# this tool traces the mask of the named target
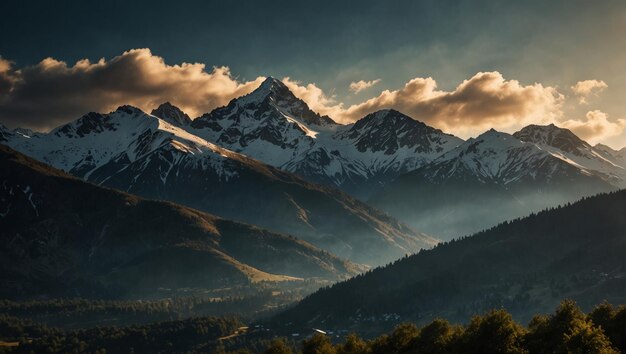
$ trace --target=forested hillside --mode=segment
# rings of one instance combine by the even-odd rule
[[[472,236],[442,244],[431,250],[427,250],[325,289],[321,289],[272,321],[278,325],[291,322],[303,326],[319,326],[326,328],[372,328],[378,325],[384,328],[399,322],[409,320],[423,323],[437,317],[460,321],[472,315],[494,308],[507,308],[517,320],[527,320],[535,313],[547,312],[563,298],[574,298],[585,310],[605,299],[618,304],[626,302],[626,191],[621,191],[587,198],[573,204],[551,209],[500,225]]]

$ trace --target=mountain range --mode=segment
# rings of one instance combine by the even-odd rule
[[[126,193],[94,185],[38,162],[5,146],[0,145],[0,167],[3,172],[0,178],[0,258],[0,297],[5,298],[32,298],[46,296],[78,296],[96,298],[139,298],[154,297],[163,289],[195,288],[207,291],[272,282],[296,282],[315,278],[333,281],[357,274],[364,268],[341,259],[306,242],[249,225],[224,219],[192,209],[167,202],[146,200]]]
[[[372,205],[382,208],[413,226],[447,239],[479,231],[501,222],[552,206],[574,201],[582,197],[615,190],[623,185],[625,168],[612,159],[602,157],[598,151],[567,130],[551,126],[528,126],[512,135],[491,130],[467,141],[424,166],[401,176],[388,185],[370,201]]]
[[[303,101],[295,97],[282,82],[269,77],[259,88],[250,94],[233,100],[227,106],[217,109],[194,120],[191,132],[228,149],[241,153],[268,164],[296,174],[310,181],[339,188],[364,200],[380,187],[400,174],[415,169],[459,144],[462,140],[428,126],[394,110],[385,110],[371,114],[353,124],[343,125],[335,123],[331,118],[314,113]]]
[[[0,141],[32,157],[95,183],[151,198],[168,200],[231,219],[235,219],[299,237],[331,252],[359,263],[379,265],[444,240],[472,233],[506,220],[597,193],[626,187],[626,153],[601,145],[591,146],[568,130],[551,125],[530,125],[513,134],[491,130],[467,141],[441,131],[391,109],[371,113],[351,124],[339,124],[314,112],[279,80],[270,77],[250,94],[234,99],[227,105],[194,119],[167,102],[148,114],[130,106],[123,106],[108,114],[92,113],[44,134],[21,129],[0,128]]]
[[[123,106],[108,114],[89,113],[75,121],[57,128],[46,134],[24,134],[18,131],[5,132],[6,144],[34,158],[94,183],[148,198],[171,201],[223,217],[242,221],[282,233],[293,235],[344,258],[363,264],[378,265],[435,244],[435,239],[416,232],[389,216],[342,192],[308,182],[295,175],[218,146],[167,122],[176,120],[169,118],[161,119],[130,106]]]

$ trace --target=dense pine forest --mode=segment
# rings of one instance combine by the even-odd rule
[[[213,347],[218,338],[234,333],[243,324],[234,318],[218,318],[214,317],[192,318],[183,320],[158,322],[147,325],[138,325],[120,328],[116,327],[100,327],[84,330],[65,331],[47,326],[31,321],[4,315],[0,315],[0,333],[11,339],[2,341],[0,349],[7,352],[28,353],[126,353],[130,352],[145,353],[168,352],[182,352],[207,345]]]
[[[366,329],[389,330],[400,322],[408,321],[424,324],[438,317],[460,322],[494,308],[503,308],[510,312],[516,320],[526,323],[534,314],[550,312],[564,298],[574,299],[586,312],[604,300],[614,303],[624,303],[626,296],[626,233],[626,190],[581,199],[577,202],[548,209],[520,219],[511,220],[479,233],[456,240],[441,243],[432,249],[426,250],[317,291],[271,321],[271,325],[278,326],[284,323],[305,324],[322,328]],[[389,316],[397,316],[400,321],[390,321]]]
[[[463,325],[454,324],[438,318],[421,328],[410,322],[399,325],[391,332],[371,339],[364,339],[356,334],[341,336],[329,333],[314,332],[298,342],[291,338],[282,338],[270,331],[250,330],[239,320],[232,318],[205,317],[120,327],[100,327],[83,330],[63,330],[24,318],[4,314],[0,315],[1,352],[12,353],[104,353],[133,352],[138,353],[157,352],[214,353],[249,353],[286,354],[290,353],[317,354],[463,353],[600,353],[604,354],[626,352],[626,307],[602,303],[586,314],[572,300],[565,300],[550,315],[537,315],[525,326],[515,321],[510,313],[502,309],[492,310],[482,315],[474,316]],[[43,306],[32,303],[21,306],[3,303],[3,311],[11,311],[14,315],[26,316],[33,311],[45,311],[55,307],[51,305]],[[109,311],[132,311],[133,307],[110,307]],[[68,310],[71,304],[78,308],[87,308],[84,303],[75,302],[65,304]],[[168,312],[155,305],[151,307],[155,313]],[[136,311],[150,313],[146,308],[136,307]]]
[[[275,300],[275,296],[269,291],[253,296],[245,296],[228,298],[184,297],[157,300],[127,301],[74,299],[58,299],[42,301],[29,301],[17,302],[6,300],[0,300],[0,314],[30,320],[52,327],[68,330],[97,327],[112,326],[123,327],[163,321],[174,321],[194,317],[221,317],[234,314],[243,321],[247,321],[259,315],[258,308]],[[271,315],[272,311],[267,311],[262,313]]]

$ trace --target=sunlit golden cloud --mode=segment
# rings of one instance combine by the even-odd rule
[[[12,89],[17,79],[15,73],[12,72],[12,63],[9,61],[0,57],[0,104],[2,104],[4,98],[5,99]]]
[[[452,91],[437,90],[437,81],[432,78],[415,78],[407,82],[402,88],[395,90],[384,90],[377,96],[360,103],[346,107],[327,97],[320,88],[313,84],[297,87],[293,92],[316,109],[343,123],[349,123],[380,109],[391,108],[398,110],[416,119],[462,137],[473,136],[493,127],[506,131],[512,131],[530,123],[546,123],[556,121],[561,115],[561,107],[565,97],[554,88],[537,83],[525,86],[515,80],[507,80],[498,72],[481,72],[462,82]]]
[[[293,92],[295,96],[305,101],[312,110],[322,115],[334,116],[337,112],[341,112],[344,106],[336,101],[335,97],[328,95],[314,83],[309,83],[305,85],[298,81],[294,80],[289,77],[284,77],[281,81]]]
[[[572,130],[575,134],[593,144],[600,142],[608,138],[621,135],[626,127],[626,119],[617,119],[611,122],[607,114],[598,110],[597,110],[587,112],[584,119],[578,120],[567,120],[560,123],[562,127]]]
[[[164,101],[169,101],[180,107],[193,117],[227,103],[232,99],[251,92],[263,81],[264,77],[259,77],[254,80],[242,82],[232,76],[228,67],[214,67],[208,72],[204,63],[184,63],[177,65],[167,65],[161,57],[152,54],[149,49],[132,49],[107,61],[103,59],[93,63],[84,58],[71,66],[64,62],[51,58],[46,58],[36,65],[16,69],[6,60],[0,59],[0,118],[9,125],[26,126],[38,129],[51,128],[75,118],[89,111],[109,111],[123,104],[131,104],[148,111]]]
[[[89,111],[107,112],[122,104],[131,104],[148,111],[167,100],[178,106],[192,117],[196,117],[256,89],[265,78],[261,76],[247,82],[234,78],[228,67],[214,67],[208,71],[203,63],[186,63],[170,65],[147,49],[132,49],[108,60],[102,59],[95,62],[84,59],[72,65],[49,57],[35,65],[17,68],[14,63],[0,57],[0,118],[5,124],[45,130],[71,120]],[[311,109],[323,115],[327,115],[341,123],[351,123],[370,113],[382,109],[393,108],[430,125],[464,138],[477,135],[490,128],[512,132],[528,124],[541,124],[554,123],[571,129],[582,137],[594,142],[619,135],[624,131],[624,119],[611,120],[602,111],[589,111],[583,119],[563,118],[564,96],[556,88],[539,83],[523,84],[516,80],[506,79],[500,72],[480,72],[458,84],[453,90],[440,90],[434,77],[414,78],[398,89],[382,91],[370,99],[348,106],[313,83],[302,83],[289,77],[281,79],[295,95],[307,102]],[[577,98],[585,98],[596,95],[608,86],[600,80],[584,80],[571,87]],[[359,92],[380,83],[380,79],[352,82],[352,92]]]
[[[351,82],[349,86],[350,91],[351,91],[356,94],[357,94],[362,91],[372,87],[378,83],[381,82],[381,79],[377,79],[369,81],[361,80],[360,80],[356,82]]]
[[[577,97],[580,104],[588,104],[588,100],[590,97],[597,96],[609,86],[602,80],[585,80],[577,82],[574,86],[570,87]]]

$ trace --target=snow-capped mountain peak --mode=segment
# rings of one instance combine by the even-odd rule
[[[535,144],[542,149],[551,153],[552,155],[587,171],[597,171],[604,175],[604,178],[613,184],[621,187],[626,186],[626,160],[618,154],[612,153],[605,149],[594,147],[574,134],[572,131],[551,124],[549,125],[530,125],[513,134],[517,138],[523,141]]]
[[[558,127],[552,123],[548,125],[529,125],[523,128],[519,131],[513,134],[518,139],[524,141],[546,146],[551,146],[565,152],[581,156],[586,151],[591,150],[591,145],[581,139],[568,129]]]
[[[612,147],[609,146],[601,143],[598,143],[593,147],[599,150],[607,152],[613,154],[618,153],[621,151],[612,148]],[[626,149],[626,148],[622,149],[622,150]]]
[[[125,105],[108,114],[91,112],[74,121],[59,127],[46,134],[35,134],[30,137],[13,133],[7,144],[57,168],[59,168],[81,177],[89,178],[93,172],[114,161],[125,161],[119,165],[131,163],[159,149],[177,150],[201,155],[205,153],[216,155],[214,159],[218,164],[219,157],[231,153],[160,118],[146,113],[137,107]]]
[[[523,166],[529,165],[528,161],[535,161],[550,155],[531,144],[525,143],[506,133],[490,129],[475,138],[471,138],[433,161],[429,178],[443,180],[450,178],[458,178],[465,179],[469,177],[463,174],[470,174],[482,182],[489,181],[498,181],[505,184],[520,178],[522,174],[530,171],[524,171]]]
[[[279,80],[272,77],[268,77],[263,81],[259,87],[250,93],[241,97],[235,99],[231,101],[242,107],[246,107],[250,105],[258,105],[267,100],[273,100],[282,95],[293,95],[285,85]]]
[[[255,90],[249,94],[233,100],[229,103],[228,107],[234,106],[245,109],[252,110],[260,110],[265,111],[272,108],[307,125],[313,125],[322,126],[336,123],[329,116],[321,116],[311,110],[305,102],[295,96],[283,82],[270,76]]]
[[[307,151],[314,145],[320,131],[331,129],[337,125],[329,117],[321,116],[311,110],[306,103],[295,96],[283,82],[271,77],[265,80],[258,88],[251,93],[233,100],[226,106],[214,110],[193,121],[188,130],[208,141],[214,142],[230,150],[242,153],[273,166],[281,166],[293,158]]]
[[[9,141],[13,136],[14,135],[12,131],[5,126],[1,124],[0,125],[0,143]]]
[[[602,157],[587,143],[581,140],[568,130],[552,126],[530,126],[513,135],[491,129],[474,138],[469,139],[458,147],[440,156],[419,173],[432,182],[441,183],[448,180],[476,180],[482,183],[505,185],[522,181],[543,181],[547,184],[556,179],[585,175],[616,185],[620,184],[622,180],[623,168]],[[578,156],[551,145],[571,147],[571,142],[577,142],[581,146],[591,148],[587,150],[578,149]],[[519,136],[527,140],[522,141]]]
[[[395,110],[382,110],[370,114],[350,125],[342,126],[334,131],[322,131],[310,150],[303,154],[297,155],[281,167],[319,183],[335,185],[362,198],[366,198],[399,175],[425,165],[441,154],[460,144],[462,140],[419,122]]]
[[[492,128],[472,139],[468,139],[466,143],[473,142],[471,145],[477,146],[478,145],[485,149],[493,149],[498,150],[507,149],[513,147],[519,147],[523,145],[523,142],[515,138],[513,135],[495,130],[496,129]]]
[[[0,143],[6,143],[11,141],[16,138],[21,139],[19,138],[24,138],[29,139],[41,135],[41,133],[35,132],[33,130],[25,128],[16,128],[12,130],[5,126],[0,123]]]
[[[600,153],[607,158],[612,159],[616,159],[622,162],[620,165],[626,167],[626,147],[619,150],[614,149],[604,144],[599,143],[594,146],[595,150]]]
[[[408,124],[413,123],[417,125],[425,126],[426,125],[409,117],[403,114],[396,110],[392,109],[384,109],[372,113],[367,115],[353,124],[352,130],[359,130],[368,127],[378,127],[383,124],[389,124],[393,125],[400,124]]]
[[[270,96],[270,95],[274,98],[278,96],[293,96],[293,95],[286,85],[281,81],[269,75],[255,91],[255,96],[264,98]]]
[[[165,102],[151,112],[151,115],[158,117],[173,125],[182,127],[187,125],[191,123],[192,121],[190,117],[180,109],[169,102]]]
[[[438,155],[460,144],[462,140],[434,128],[392,109],[386,109],[369,114],[356,122],[349,128],[337,133],[336,137],[340,139],[352,139],[360,152],[370,151],[374,152],[383,151],[387,154],[393,154],[404,147],[409,148],[415,153],[422,154]]]

